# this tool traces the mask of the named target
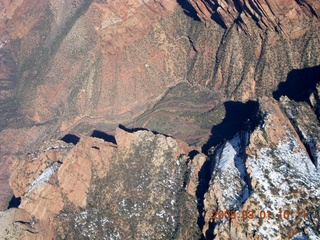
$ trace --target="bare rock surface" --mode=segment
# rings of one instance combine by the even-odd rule
[[[124,239],[128,236],[141,239],[158,239],[169,238],[184,239],[188,236],[196,238],[199,233],[195,224],[197,217],[196,205],[192,197],[185,190],[190,148],[188,144],[160,134],[156,135],[148,131],[139,131],[130,133],[118,128],[115,137],[117,144],[110,143],[98,138],[88,137],[82,137],[76,146],[64,145],[60,142],[51,142],[51,147],[42,146],[42,150],[19,159],[15,160],[12,166],[10,183],[16,197],[21,197],[21,203],[17,210],[9,210],[13,212],[23,210],[33,218],[42,234],[34,233],[34,239],[63,238],[72,239],[76,237],[81,238],[105,239],[118,238]],[[23,230],[17,230],[17,234],[24,234]]]

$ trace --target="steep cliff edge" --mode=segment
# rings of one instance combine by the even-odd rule
[[[225,27],[228,28],[234,24],[238,24],[242,29],[248,33],[253,33],[254,30],[249,22],[252,18],[261,29],[279,32],[291,38],[296,38],[301,36],[309,29],[308,25],[312,18],[320,18],[320,5],[319,1],[303,0],[284,0],[280,1],[266,0],[253,1],[247,0],[224,0],[220,1],[216,0],[189,0],[190,4],[195,8],[200,19],[209,25],[210,20],[213,20]]]

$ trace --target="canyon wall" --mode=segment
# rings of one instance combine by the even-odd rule
[[[319,1],[303,0],[283,0],[279,1],[265,0],[254,1],[246,0],[190,0],[189,3],[196,9],[198,17],[207,24],[212,20],[224,27],[228,28],[234,24],[240,25],[241,29],[248,33],[252,33],[256,30],[247,23],[252,19],[256,22],[257,26],[265,30],[273,31],[281,33],[290,38],[296,38],[301,36],[307,32],[310,28],[309,25],[313,17],[319,18],[320,14],[320,5]]]
[[[291,70],[320,65],[318,45],[319,31],[317,2],[289,1],[274,6],[267,1],[250,2],[228,1],[191,1],[203,22],[212,17],[202,18],[199,6],[205,5],[212,16],[211,9],[226,7],[231,14],[228,19],[237,11],[248,14],[246,26],[253,29],[247,34],[239,24],[228,24],[227,30],[212,20],[208,26],[196,20],[195,11],[187,2],[169,0],[155,1],[115,1],[111,2],[95,1],[70,1],[57,1],[15,1],[3,3],[0,33],[2,58],[1,79],[1,130],[5,140],[1,145],[1,152],[9,155],[13,152],[26,151],[52,135],[61,136],[73,130],[80,131],[87,134],[95,128],[112,132],[119,123],[139,128],[146,123],[135,124],[138,117],[159,101],[169,88],[183,82],[188,82],[193,86],[199,85],[202,89],[220,94],[220,98],[244,101],[269,94],[276,89],[279,82],[284,81]],[[304,26],[299,38],[284,32],[277,34],[263,17],[266,26],[262,27],[253,16],[259,14],[270,20],[285,16],[291,11],[304,13],[298,15],[296,20]],[[288,21],[299,30],[299,24],[285,19],[281,26],[288,26]],[[250,14],[241,9],[250,5],[256,12]],[[19,143],[15,145],[12,136],[18,136]],[[180,134],[179,138],[187,138]]]

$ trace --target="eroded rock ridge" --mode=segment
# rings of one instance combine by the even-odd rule
[[[319,1],[303,0],[283,0],[279,1],[267,0],[252,1],[248,0],[189,0],[190,4],[195,8],[200,19],[208,24],[212,20],[213,20],[227,28],[237,23],[245,32],[252,33],[253,30],[250,23],[249,23],[252,18],[261,29],[279,32],[291,38],[296,38],[301,36],[309,29],[305,28],[313,17],[318,19],[320,16],[320,5]]]

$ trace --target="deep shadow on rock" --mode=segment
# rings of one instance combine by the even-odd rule
[[[200,23],[200,18],[198,16],[196,11],[192,6],[187,0],[177,0],[177,2],[181,7],[186,15],[192,18],[196,21],[199,21]]]
[[[245,128],[246,130],[253,129],[261,122],[261,117],[259,113],[259,103],[256,101],[249,101],[245,103],[232,101],[228,101],[224,103],[226,113],[225,117],[220,124],[213,126],[211,132],[211,136],[207,143],[202,147],[202,152],[208,155],[208,151],[212,146],[217,146],[230,139],[238,132]],[[200,170],[198,174],[199,183],[196,190],[197,204],[199,215],[197,223],[202,232],[205,221],[203,216],[204,204],[204,194],[208,191],[209,185],[214,167],[214,163],[209,157],[203,165]],[[210,224],[210,228],[206,234],[206,238],[203,234],[201,239],[212,239],[215,237],[209,233],[213,228],[215,224]]]
[[[104,140],[105,141],[110,142],[116,144],[116,140],[114,136],[98,130],[94,130],[91,135],[91,137],[99,138]]]
[[[61,138],[61,140],[67,143],[71,143],[75,145],[80,141],[80,138],[77,136],[73,134],[66,134],[65,136]]]
[[[221,123],[212,127],[211,132],[211,136],[207,143],[203,145],[202,150],[203,153],[207,154],[209,149],[213,146],[216,146],[225,141],[230,139],[243,127],[246,122],[252,126],[250,127],[255,127],[259,122],[261,118],[258,113],[259,109],[259,103],[256,101],[252,101],[250,100],[245,103],[233,101],[228,101],[224,103],[226,113],[225,117]]]
[[[8,209],[13,208],[18,208],[21,202],[21,197],[16,198],[14,195],[13,195],[9,203]]]
[[[205,223],[204,214],[203,216],[204,204],[204,196],[205,194],[208,190],[212,172],[210,171],[211,167],[211,163],[210,159],[207,159],[202,166],[198,174],[199,183],[197,187],[196,193],[197,201],[197,208],[199,215],[198,214],[197,224],[201,231],[202,231]],[[203,234],[200,239],[206,239]]]
[[[316,84],[320,82],[320,66],[313,67],[300,69],[295,69],[290,71],[285,82],[281,82],[278,86],[277,90],[273,92],[273,97],[277,100],[279,100],[281,96],[287,96],[288,98],[297,102],[304,101],[308,101],[309,96],[310,94],[310,90],[315,88]]]
[[[132,133],[142,130],[148,130],[148,129],[140,127],[134,128],[129,128],[121,124],[120,123],[118,127],[123,130],[127,132]]]
[[[184,11],[185,14],[190,17],[194,19],[195,21],[199,21],[200,22],[201,20],[198,15],[196,9],[192,6],[188,0],[177,0],[178,3]],[[207,1],[206,4],[208,4],[210,9],[212,9],[212,12],[211,19],[221,27],[224,29],[227,29],[227,27],[221,18],[217,11],[218,6],[219,6],[218,4],[214,4],[210,1]]]
[[[227,27],[223,21],[218,13],[217,9],[219,5],[217,4],[213,5],[211,1],[206,2],[209,4],[211,9],[213,9],[213,13],[211,17],[211,19],[215,22],[221,27],[224,29],[227,29]]]
[[[139,131],[150,131],[154,134],[160,134],[160,132],[150,130],[150,129],[140,127],[136,128],[129,128],[121,124],[118,127],[123,130],[127,132],[132,133]],[[162,135],[166,136],[164,137],[169,137],[169,135],[162,133],[161,134]]]

